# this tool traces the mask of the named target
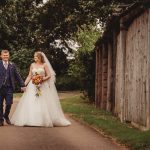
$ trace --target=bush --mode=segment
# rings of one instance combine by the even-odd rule
[[[70,90],[68,91],[73,90],[80,90],[81,89],[80,82],[79,80],[75,80],[77,79],[67,75],[62,75],[64,76],[59,76],[56,81],[56,86],[59,91],[65,91]]]

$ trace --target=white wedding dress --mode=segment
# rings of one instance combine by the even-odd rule
[[[11,123],[17,126],[42,126],[46,127],[61,126],[67,126],[71,124],[69,120],[66,119],[62,110],[61,106],[57,92],[56,88],[54,83],[50,84],[48,83],[50,82],[46,81],[42,83],[40,88],[41,90],[41,94],[38,98],[36,95],[36,88],[34,84],[30,81],[27,87],[26,91],[21,98],[13,115],[12,114]],[[35,74],[37,72],[42,75],[45,76],[45,69],[41,67],[42,68],[34,68],[32,69],[32,73]]]

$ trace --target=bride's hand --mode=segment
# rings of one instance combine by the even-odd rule
[[[42,81],[42,82],[46,81],[51,78],[50,74],[49,76],[43,76]]]
[[[43,77],[42,82],[46,81],[46,79],[47,78]]]
[[[25,82],[24,81],[25,87],[29,84],[27,82]]]
[[[44,79],[42,80],[43,82],[48,80],[50,77],[47,76],[42,78]]]

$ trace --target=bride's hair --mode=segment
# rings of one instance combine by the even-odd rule
[[[45,63],[44,58],[41,52],[40,51],[36,51],[38,52],[35,52],[35,55],[40,59],[42,63]]]

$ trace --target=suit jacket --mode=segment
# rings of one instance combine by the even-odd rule
[[[11,83],[14,91],[15,89],[15,81],[17,81],[19,83],[20,87],[24,87],[25,86],[24,82],[19,73],[14,63],[10,62],[9,61],[10,75]],[[0,90],[3,84],[5,79],[5,75],[3,62],[4,61],[0,60]]]

